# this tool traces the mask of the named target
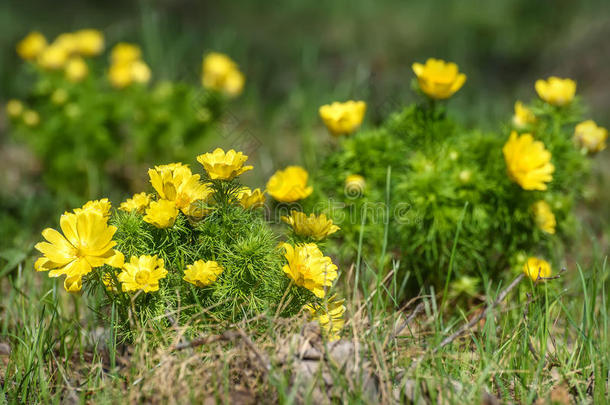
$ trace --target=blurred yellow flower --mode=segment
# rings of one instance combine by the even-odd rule
[[[247,187],[245,187],[239,190],[237,198],[241,206],[245,209],[253,209],[258,208],[263,206],[265,202],[265,197],[263,192],[258,188],[252,190]]]
[[[338,226],[334,225],[332,220],[328,219],[324,213],[317,216],[313,213],[308,216],[305,213],[294,210],[290,212],[290,216],[281,216],[282,221],[291,226],[297,235],[309,237],[319,241],[334,233],[340,229]]]
[[[354,132],[362,123],[366,110],[366,103],[363,101],[356,101],[350,100],[346,102],[334,102],[328,105],[324,105],[319,108],[319,114],[329,131],[334,135],[348,135]]]
[[[149,67],[145,62],[139,60],[135,61],[131,64],[131,74],[134,82],[139,83],[145,84],[149,82],[151,78],[151,71]]]
[[[350,174],[345,180],[345,192],[348,197],[358,197],[363,195],[366,184],[365,178],[363,176],[356,174]]]
[[[534,281],[550,277],[552,272],[550,264],[545,260],[534,257],[529,257],[523,267],[523,271],[528,277]]]
[[[66,53],[69,56],[77,52],[78,48],[77,36],[72,33],[62,33],[52,42],[51,47],[58,47],[63,49]]]
[[[87,76],[89,71],[88,66],[84,59],[77,56],[70,58],[65,67],[65,74],[67,79],[72,82],[79,82],[83,80]]]
[[[146,63],[139,60],[129,62],[111,64],[108,72],[108,76],[111,83],[114,87],[121,89],[126,87],[134,83],[138,83],[145,84],[149,82],[151,78],[151,73],[150,69]]]
[[[27,109],[29,110],[24,111],[22,115],[22,119],[26,126],[33,127],[37,126],[40,122],[40,115],[36,111]]]
[[[434,99],[446,99],[450,97],[462,87],[466,80],[466,74],[459,73],[458,66],[454,63],[450,62],[448,63],[439,59],[429,58],[424,65],[417,63],[412,64],[412,68],[417,77],[420,88],[425,94]]]
[[[555,234],[556,223],[556,219],[552,211],[550,206],[545,200],[540,200],[535,202],[532,206],[532,210],[534,217],[535,222],[538,228],[547,233],[551,234]]]
[[[207,185],[200,182],[200,176],[192,173],[188,166],[178,163],[166,165],[158,166],[153,169],[149,169],[148,173],[153,187],[157,192],[161,199],[166,200],[173,201],[178,209],[182,210],[183,214],[193,216],[191,210],[193,204],[197,201],[206,201],[213,191]]]
[[[178,209],[174,201],[162,200],[151,202],[146,210],[146,214],[143,218],[144,221],[153,225],[158,228],[167,228],[173,226],[178,215]]]
[[[132,212],[143,213],[149,205],[151,200],[150,195],[144,192],[142,192],[133,195],[133,196],[120,204],[119,209],[123,211]]]
[[[122,291],[136,291],[141,290],[147,293],[159,290],[159,280],[163,279],[168,273],[164,266],[164,260],[155,256],[143,255],[139,257],[132,256],[129,261],[124,264],[122,271],[118,276],[118,281],[122,282]]]
[[[521,129],[527,127],[527,126],[536,122],[536,118],[532,110],[526,107],[521,101],[517,101],[514,106],[513,125],[517,128]]]
[[[64,281],[64,286],[65,290],[71,293],[77,293],[81,291],[82,287],[82,277],[80,276],[75,276],[73,277],[66,277]]]
[[[315,243],[310,243],[293,246],[285,242],[282,246],[285,250],[285,257],[289,263],[283,266],[283,271],[294,281],[296,285],[306,288],[319,298],[325,297],[325,287],[332,286],[332,281],[337,278],[337,266],[333,264],[329,257],[324,256]]]
[[[596,123],[592,120],[588,120],[578,124],[575,128],[574,139],[578,147],[586,150],[587,152],[592,153],[600,152],[606,148],[606,141],[608,137],[608,133],[607,129],[596,125]]]
[[[551,161],[551,154],[540,141],[535,141],[531,134],[524,134],[520,136],[513,130],[509,139],[503,148],[503,152],[509,177],[521,186],[524,190],[547,190],[546,184],[552,180],[552,174],[555,169]]]
[[[203,60],[202,67],[202,83],[204,87],[221,92],[233,97],[238,95],[242,92],[245,81],[245,78],[234,61],[226,55],[217,52],[213,52],[206,55]]]
[[[110,216],[111,202],[106,198],[103,199],[90,201],[89,201],[80,208],[74,209],[74,213],[80,213],[81,211],[90,210],[97,212],[101,215],[107,220]]]
[[[65,275],[70,278],[81,277],[89,273],[92,269],[106,264],[116,267],[122,267],[123,255],[114,249],[116,243],[112,239],[117,229],[113,226],[109,226],[106,219],[98,212],[94,210],[83,210],[77,213],[64,213],[60,219],[60,225],[63,235],[54,229],[48,228],[43,231],[42,235],[47,241],[36,244],[35,248],[45,255],[38,259],[34,266],[37,271],[49,271],[49,277],[55,277]]]
[[[340,332],[343,328],[345,322],[343,318],[346,308],[344,305],[345,299],[337,299],[336,293],[328,298],[327,302],[307,304],[306,308],[312,316],[320,325],[322,332],[330,342],[340,339]]]
[[[130,63],[117,63],[111,65],[108,71],[108,77],[110,82],[113,87],[120,89],[124,88],[130,85],[133,81],[131,65]]]
[[[7,102],[6,107],[6,111],[8,116],[12,118],[16,118],[20,116],[24,110],[24,106],[22,102],[18,100],[14,99],[12,99]]]
[[[190,265],[188,265],[183,278],[186,281],[199,287],[209,286],[215,282],[224,269],[215,261],[210,261],[198,260]]]
[[[141,57],[141,50],[138,46],[134,44],[121,42],[117,44],[112,48],[111,53],[111,62],[113,65],[118,64],[129,64],[140,59]]]
[[[77,50],[81,55],[88,56],[94,56],[99,54],[103,51],[104,47],[104,37],[102,33],[98,30],[92,29],[82,29],[74,33],[76,38],[77,46]]]
[[[576,82],[570,79],[564,79],[552,76],[545,80],[540,79],[535,82],[535,89],[541,99],[552,105],[559,106],[564,106],[570,103],[574,99],[576,88]]]
[[[41,51],[37,59],[38,65],[45,69],[51,70],[55,70],[63,68],[68,60],[69,54],[64,47],[52,44]]]
[[[267,184],[267,190],[274,199],[280,202],[293,202],[301,200],[307,197],[313,192],[313,188],[311,186],[307,186],[308,178],[308,172],[303,168],[299,166],[289,166],[282,170],[276,171],[269,180]]]
[[[226,152],[222,148],[217,148],[211,153],[206,153],[198,156],[197,161],[202,164],[210,179],[229,180],[244,173],[245,172],[253,169],[253,166],[243,166],[248,158],[249,157],[241,152],[237,152],[232,149]]]
[[[28,60],[32,60],[36,59],[47,46],[47,40],[39,31],[34,31],[29,33],[26,37],[19,42],[16,47],[18,55],[23,59]]]

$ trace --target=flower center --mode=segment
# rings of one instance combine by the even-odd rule
[[[149,275],[150,275],[149,271],[145,270],[141,270],[137,272],[135,276],[135,281],[139,284],[147,284],[149,279]]]

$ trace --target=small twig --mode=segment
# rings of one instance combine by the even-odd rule
[[[516,279],[502,291],[500,293],[494,302],[491,303],[485,310],[481,312],[465,325],[463,326],[451,335],[444,339],[432,352],[433,354],[437,352],[442,348],[453,342],[457,338],[465,333],[475,325],[482,319],[486,318],[496,306],[500,304],[506,297],[518,284],[523,278],[525,274],[520,274]]]
[[[527,301],[524,308],[523,313],[523,318],[526,325],[528,320],[529,307],[532,301],[533,301],[532,294],[528,292],[526,295],[527,297]],[[540,360],[537,354],[529,336],[527,338],[527,342],[528,348],[530,352],[536,361]]]
[[[425,307],[425,302],[423,301],[416,306],[412,312],[403,322],[392,334],[390,339],[392,339],[396,338],[409,323],[422,312],[424,311]]]
[[[241,338],[248,347],[255,355],[265,373],[267,373],[271,368],[269,360],[261,353],[246,333],[240,328],[233,330],[228,330],[219,335],[213,335],[195,339],[191,341],[179,343],[170,349],[173,351],[177,351],[200,346],[220,341],[234,341],[238,338]]]
[[[563,273],[567,271],[567,269],[566,268],[562,268],[557,275],[548,277],[542,277],[540,276],[541,270],[540,268],[536,279],[535,282],[541,281],[552,280],[561,278]]]
[[[195,339],[193,340],[179,343],[170,349],[172,351],[178,351],[190,348],[194,348],[200,346],[212,343],[223,340],[229,340],[231,339],[227,332],[227,331],[220,335],[213,335]]]
[[[241,329],[237,329],[237,332],[242,339],[246,344],[255,354],[264,372],[267,373],[271,368],[270,362],[265,355],[261,354],[257,347],[254,344],[248,335]]]

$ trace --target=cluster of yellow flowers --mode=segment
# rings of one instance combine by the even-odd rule
[[[520,133],[512,131],[508,140],[502,149],[509,178],[525,190],[547,191],[547,184],[552,181],[555,169],[550,152],[541,141],[536,140],[531,132]],[[466,75],[460,72],[457,64],[430,57],[424,64],[416,63],[412,65],[420,90],[432,100],[442,100],[450,98],[463,86],[466,80]],[[348,135],[354,133],[361,124],[366,110],[366,102],[349,100],[343,103],[337,102],[319,107],[319,115],[330,133],[334,135]],[[536,80],[535,89],[539,97],[545,102],[558,108],[566,107],[573,101],[576,91],[576,81],[551,76],[546,80]],[[586,153],[595,153],[605,149],[608,135],[606,128],[599,127],[591,119],[577,125],[574,132],[574,143]],[[545,200],[539,200],[530,207],[536,224],[544,233],[555,234],[556,220],[550,205]],[[513,125],[516,130],[527,130],[537,122],[536,113],[517,100],[514,107]],[[358,196],[363,193],[366,185],[365,179],[360,174],[350,174],[345,180],[345,190],[347,196]],[[305,215],[301,213],[293,214],[284,220],[291,224],[303,223]],[[542,272],[545,279],[550,273],[550,266],[542,260],[545,264]],[[279,175],[276,181],[284,183]],[[297,225],[302,229],[304,225]]]
[[[94,29],[85,29],[70,33],[61,33],[53,42],[48,43],[44,35],[36,31],[30,33],[22,40],[17,44],[17,52],[22,59],[34,61],[41,67],[48,70],[57,70],[64,69],[65,75],[68,80],[75,82],[82,81],[87,75],[89,70],[88,66],[83,57],[91,57],[99,54],[103,51],[105,42],[103,34],[99,31]]]
[[[64,69],[66,78],[73,82],[79,82],[86,78],[89,72],[89,67],[84,58],[98,55],[103,52],[105,44],[104,36],[100,31],[93,29],[84,29],[74,32],[61,34],[51,43],[38,31],[31,32],[17,44],[16,51],[22,59],[35,62],[39,66],[47,70],[57,70]],[[151,78],[151,69],[142,59],[142,53],[140,47],[134,44],[122,42],[115,45],[111,52],[108,79],[112,86],[119,89],[125,88],[134,83],[148,83]],[[222,93],[232,97],[239,95],[243,90],[245,78],[235,62],[225,54],[212,52],[204,56],[202,67],[202,83],[205,87]]]
[[[128,261],[115,247],[117,243],[113,240],[117,227],[108,224],[112,204],[106,199],[88,202],[83,206],[63,215],[60,220],[61,233],[53,229],[44,229],[43,236],[47,241],[35,246],[44,255],[36,261],[35,269],[39,271],[49,271],[49,277],[66,276],[64,286],[67,291],[76,292],[82,290],[83,278],[95,268],[107,265],[117,269],[103,272],[101,280],[109,291],[139,292],[149,293],[160,290],[160,283],[168,274],[164,260],[156,255],[131,256]],[[138,193],[120,204],[119,210],[140,214],[144,221],[160,229],[173,227],[180,212],[192,221],[200,220],[211,211],[220,200],[210,198],[224,188],[215,187],[229,182],[253,167],[245,164],[249,156],[233,150],[226,151],[219,149],[197,156],[207,175],[205,181],[182,163],[172,163],[155,167],[149,170],[150,183],[157,194]],[[293,284],[308,289],[318,298],[324,298],[329,288],[337,277],[337,267],[330,258],[324,255],[316,243],[281,243],[286,261],[283,271]],[[340,229],[323,214],[318,216],[292,211],[290,215],[282,218],[291,227],[296,235],[319,241]],[[301,167],[292,167],[273,175],[282,177],[281,185],[273,189],[279,201],[303,198],[313,191],[307,185],[307,172]],[[336,339],[343,324],[342,316],[345,311],[342,301],[333,296],[323,305],[313,305],[308,308],[314,318],[318,320],[325,334],[331,339]],[[184,268],[183,280],[198,287],[206,287],[216,282],[224,271],[223,267],[215,261],[198,260]],[[243,187],[231,196],[245,209],[253,209],[262,206],[265,201],[264,191]]]
[[[151,71],[149,67],[141,58],[141,50],[138,45],[122,42],[117,44],[112,48],[110,57],[111,63],[108,72],[108,78],[113,87],[120,89],[125,88],[134,83],[138,83],[145,84],[149,82],[151,78]]]
[[[226,94],[230,97],[234,97],[238,95],[242,92],[245,82],[245,78],[243,74],[239,69],[236,63],[226,55],[217,52],[213,52],[206,55],[203,60],[202,67],[202,85],[206,88]]]
[[[503,152],[507,167],[508,176],[525,190],[538,190],[543,191],[547,189],[547,183],[551,182],[555,168],[551,161],[551,154],[540,141],[535,141],[532,133],[526,133],[519,135],[514,130],[504,147]],[[540,99],[553,106],[560,108],[568,106],[574,100],[576,89],[576,81],[553,76],[545,80],[538,80],[535,84],[535,89]],[[586,153],[597,153],[606,147],[605,142],[608,136],[606,128],[598,127],[593,120],[588,120],[576,125],[574,132],[574,143]],[[555,234],[556,219],[549,204],[543,200],[539,200],[532,205],[532,210],[536,224],[544,233]],[[543,280],[551,275],[551,268],[549,263],[539,258],[532,257],[523,265],[523,270],[528,277],[535,281]],[[515,113],[513,117],[513,123],[516,128],[522,130],[537,122],[537,118],[533,111],[518,100],[515,104]]]

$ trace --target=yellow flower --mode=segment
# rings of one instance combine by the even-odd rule
[[[12,99],[7,102],[6,107],[6,111],[9,117],[14,118],[15,118],[19,117],[22,113],[24,109],[24,105],[21,101],[14,99]]]
[[[555,168],[551,162],[551,153],[545,149],[544,144],[539,141],[535,141],[531,134],[524,134],[520,136],[513,130],[508,141],[504,146],[503,151],[509,177],[521,186],[524,190],[547,190],[546,184],[552,180],[552,174]]]
[[[88,56],[94,56],[99,54],[103,51],[104,47],[104,38],[103,34],[99,31],[94,29],[82,29],[74,33],[76,38],[77,46],[77,50],[81,55]]]
[[[210,178],[214,180],[230,180],[237,176],[241,175],[245,172],[253,169],[253,166],[243,166],[243,165],[249,157],[241,152],[236,152],[232,149],[226,152],[222,148],[217,148],[211,153],[206,153],[198,156],[197,161],[203,165]]]
[[[142,214],[149,205],[151,200],[149,195],[144,192],[133,194],[132,198],[128,199],[120,204],[119,209],[124,211],[131,212],[135,211]]]
[[[583,122],[582,122],[575,127],[574,140],[579,147],[590,153],[600,152],[606,148],[606,140],[608,136],[608,131],[604,128],[596,125],[596,123],[592,120],[588,120]]]
[[[112,48],[111,53],[111,60],[112,64],[128,64],[137,60],[141,59],[141,50],[137,45],[128,43],[121,42],[117,44]]]
[[[145,84],[149,82],[151,78],[151,71],[148,65],[142,61],[138,60],[139,61],[134,61],[131,65],[131,75],[134,82],[139,83]]]
[[[74,209],[74,212],[78,214],[79,212],[87,210],[92,210],[100,214],[107,220],[110,216],[111,202],[106,198],[103,199],[90,201],[89,201],[80,208]]]
[[[28,34],[25,38],[18,43],[16,48],[19,55],[22,59],[28,60],[32,60],[36,59],[47,46],[47,40],[41,33],[37,31],[33,31]]]
[[[87,76],[89,71],[88,66],[84,59],[80,57],[72,57],[67,63],[65,67],[65,74],[68,80],[72,82],[79,82],[83,80]]]
[[[425,94],[434,99],[446,99],[450,97],[462,87],[466,80],[466,74],[459,73],[458,66],[453,62],[448,63],[439,59],[429,58],[424,65],[417,63],[412,64],[412,68],[417,77],[420,88]]]
[[[536,118],[534,114],[530,109],[523,105],[522,101],[517,101],[514,106],[515,112],[513,116],[513,125],[518,128],[523,128],[527,126],[536,122]]]
[[[83,276],[89,273],[92,269],[106,264],[116,267],[122,266],[123,254],[113,249],[116,244],[112,239],[116,231],[116,227],[108,225],[106,219],[98,212],[94,210],[82,210],[77,213],[64,213],[60,219],[60,225],[63,235],[54,229],[48,228],[43,231],[42,236],[48,241],[39,243],[34,247],[44,255],[35,262],[35,270],[40,271],[49,271],[49,277],[57,277],[65,274],[70,278]]]
[[[37,61],[40,66],[45,69],[51,70],[55,70],[63,68],[68,60],[69,54],[64,47],[54,44],[53,44],[43,49],[39,55]]]
[[[523,267],[523,271],[528,277],[534,281],[550,277],[552,272],[550,265],[547,261],[534,257],[529,257]]]
[[[226,55],[219,53],[213,52],[206,55],[203,60],[202,67],[202,83],[204,87],[217,91],[226,93],[228,95],[233,97],[238,95],[242,92],[245,81],[244,75],[240,72],[238,67],[235,62]]]
[[[552,105],[559,106],[564,106],[570,103],[574,97],[576,89],[576,82],[570,79],[564,79],[553,76],[551,76],[546,81],[541,79],[537,80],[535,84],[535,89],[541,99]]]
[[[132,72],[130,63],[117,63],[110,66],[108,73],[108,77],[110,82],[113,87],[120,89],[124,88],[130,85],[133,81]]]
[[[118,279],[122,284],[122,291],[134,291],[141,290],[147,293],[159,290],[159,280],[164,278],[168,273],[164,266],[164,260],[155,256],[143,255],[139,257],[132,256],[129,262],[124,264],[122,272],[118,275]]]
[[[366,109],[366,103],[363,101],[356,101],[350,100],[346,102],[334,102],[329,105],[324,105],[319,108],[319,114],[329,131],[334,135],[348,135],[354,132],[362,123]]]
[[[157,192],[160,198],[166,200],[173,201],[178,209],[182,210],[185,215],[190,215],[193,204],[198,201],[206,201],[213,191],[206,185],[200,182],[200,176],[197,174],[193,175],[190,169],[186,166],[179,163],[174,163],[168,165],[156,166],[155,169],[149,169],[148,173],[153,187]]]
[[[224,269],[215,261],[208,261],[198,260],[191,265],[188,265],[183,278],[186,281],[199,287],[209,286],[215,282]]]
[[[108,74],[109,79],[112,85],[116,88],[122,89],[128,86],[134,82],[145,84],[149,82],[151,77],[151,71],[147,64],[139,60],[135,60],[137,61],[116,63],[111,65]]]
[[[540,229],[544,232],[551,234],[555,234],[556,223],[556,219],[552,211],[550,206],[545,200],[540,200],[535,202],[532,206],[532,211],[534,215],[534,219],[537,226]]]
[[[366,184],[365,178],[362,176],[357,174],[353,174],[348,176],[345,180],[345,192],[346,196],[351,197],[359,197],[363,195]]]
[[[293,246],[284,242],[283,246],[288,264],[283,266],[283,271],[294,281],[296,285],[306,288],[319,298],[325,297],[325,287],[332,286],[332,281],[337,278],[337,266],[333,264],[329,257],[324,256],[315,243],[311,243]]]
[[[146,214],[143,218],[144,221],[153,225],[158,228],[167,228],[173,226],[178,215],[178,209],[174,201],[164,200],[152,201],[146,210]]]
[[[344,305],[344,299],[337,299],[336,293],[328,298],[327,302],[308,304],[306,308],[312,316],[320,325],[322,331],[329,341],[334,341],[340,338],[340,332],[343,327],[345,322],[343,318],[346,308]]]
[[[22,117],[23,121],[27,126],[32,127],[33,127],[37,126],[40,122],[40,115],[36,111],[27,109],[29,110],[24,111]]]
[[[267,190],[274,199],[281,202],[293,202],[301,200],[307,197],[313,192],[313,188],[311,186],[307,186],[308,176],[308,172],[303,168],[299,166],[289,166],[282,170],[278,170],[269,180],[267,184]]]
[[[247,187],[243,187],[238,193],[237,199],[238,199],[241,206],[245,209],[253,209],[258,208],[263,206],[265,202],[265,197],[263,192],[258,188],[252,190]]]
[[[75,276],[73,277],[66,277],[64,281],[64,287],[66,291],[73,293],[77,293],[81,291],[82,287],[82,277],[80,276]]]
[[[332,220],[328,219],[324,213],[317,216],[313,213],[308,216],[305,213],[294,210],[290,212],[290,216],[282,216],[281,219],[293,228],[295,234],[312,238],[319,241],[334,233],[340,229],[338,226],[334,225]]]
[[[78,47],[77,37],[72,33],[62,33],[55,39],[51,45],[52,48],[56,46],[62,48],[66,53],[69,56],[73,54],[77,51]]]

